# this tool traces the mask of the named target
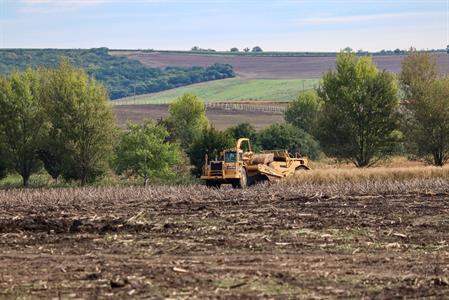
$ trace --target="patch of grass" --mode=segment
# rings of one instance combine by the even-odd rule
[[[284,282],[279,282],[275,280],[268,278],[264,279],[260,278],[251,279],[241,278],[225,277],[216,281],[215,284],[217,287],[225,289],[239,289],[246,292],[255,292],[258,294],[262,294],[270,296],[283,296],[292,297],[296,295],[302,294],[303,291],[300,288]]]
[[[294,100],[302,91],[312,89],[318,85],[319,79],[244,79],[234,78],[232,79],[220,80],[186,86],[157,93],[143,95],[119,99],[114,101],[114,105],[147,104],[166,104],[171,102],[180,96],[186,93],[193,93],[206,102],[250,100],[279,101],[281,102]]]
[[[267,295],[274,296],[288,296],[292,297],[296,295],[300,295],[302,291],[301,289],[290,284],[283,282],[278,282],[274,280],[270,279],[265,279],[263,280],[256,280],[249,283],[249,289],[255,291],[260,292]]]
[[[52,177],[42,170],[38,173],[31,175],[29,182],[29,188],[58,188],[79,187],[79,181],[66,181],[60,177],[57,182],[51,178]],[[139,187],[144,185],[143,179],[134,177],[126,178],[115,174],[110,170],[105,176],[90,184],[91,187],[131,187],[135,186]],[[155,179],[150,183],[153,185],[165,185],[169,186],[180,185],[191,185],[200,183],[199,180],[188,174],[180,174],[179,176],[166,179]],[[5,178],[0,180],[0,189],[24,188],[23,187],[22,177],[16,173],[11,173]]]
[[[69,186],[69,184],[60,182],[60,183],[54,182],[52,178],[48,174],[44,173],[35,174],[30,177],[29,183],[29,187],[31,188],[52,187],[56,187]],[[22,177],[17,174],[10,174],[5,178],[0,181],[0,189],[19,188],[23,187]]]
[[[440,214],[442,215],[424,216],[416,218],[415,219],[412,223],[413,223],[413,226],[435,226],[447,224],[449,223],[449,216],[445,214]]]

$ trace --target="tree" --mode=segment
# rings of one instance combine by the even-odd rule
[[[236,141],[240,138],[249,138],[251,143],[252,150],[257,152],[260,148],[258,141],[258,134],[255,128],[251,124],[247,123],[241,123],[237,125],[226,129],[226,133],[230,136]]]
[[[236,140],[240,138],[248,138],[250,139],[252,144],[256,144],[257,137],[257,133],[255,127],[248,123],[239,123],[238,125],[231,127],[230,127],[225,131],[235,140]]]
[[[244,52],[249,52],[250,50],[247,46],[245,49],[244,47]]]
[[[175,176],[174,167],[181,162],[181,150],[178,144],[173,144],[166,141],[169,134],[165,127],[156,124],[152,121],[146,120],[142,125],[132,124],[128,124],[128,130],[123,133],[119,144],[117,150],[116,169],[119,174],[127,173],[143,177],[145,186],[147,186],[150,179],[159,178],[167,178]]]
[[[449,77],[438,79],[438,72],[435,58],[427,53],[410,52],[402,63],[402,69],[400,77],[406,98],[403,102],[403,109],[405,118],[404,127],[404,131],[406,135],[409,149],[419,156],[424,157],[431,155],[433,159],[433,163],[438,166],[444,165],[449,158]]]
[[[353,49],[352,48],[348,46],[349,47],[345,47],[343,50],[343,52],[348,53],[352,53],[353,51]]]
[[[292,102],[290,102],[285,113],[284,117],[287,123],[291,124],[298,128],[299,128],[308,133],[311,133],[311,131],[316,122],[322,104],[320,99],[315,91],[307,91],[301,94],[300,94],[298,98]]]
[[[208,125],[208,121],[206,115],[206,109],[204,103],[199,100],[197,96],[190,94],[185,94],[174,101],[169,107],[169,115],[166,121],[167,126],[173,138],[179,141],[183,149],[188,149],[193,141],[197,138]]]
[[[251,51],[254,52],[263,52],[262,48],[258,46],[254,46],[256,47],[253,47]]]
[[[312,159],[318,159],[320,156],[320,152],[318,144],[311,136],[302,130],[290,124],[274,124],[260,131],[258,140],[260,145],[263,150],[269,150],[284,149],[294,154],[297,153],[308,156]]]
[[[397,131],[398,125],[398,108],[399,104],[397,83],[393,75],[385,71],[379,71],[370,57],[357,58],[354,54],[346,53],[340,53],[337,57],[335,71],[330,71],[324,74],[319,94],[323,102],[323,107],[319,116],[318,127],[315,133],[325,153],[336,158],[351,161],[358,167],[368,167],[392,153],[401,134]]]
[[[11,164],[15,171],[21,175],[23,184],[26,188],[29,184],[29,179],[32,173],[40,169],[40,163],[37,153],[41,141],[46,132],[45,113],[42,106],[40,94],[40,77],[38,71],[27,69],[24,73],[14,72],[7,78],[1,78],[0,83],[0,139],[4,144],[6,156],[10,158]]]
[[[6,147],[5,146],[1,144],[2,141],[0,140],[0,180],[6,177],[8,173],[8,169],[10,161],[9,160],[6,155],[7,155],[6,151],[5,150]]]
[[[48,134],[44,137],[40,146],[37,153],[39,158],[42,162],[46,171],[55,181],[57,183],[60,176],[63,172],[64,168],[64,159],[67,153],[65,147],[62,143],[61,145],[62,140],[59,133],[51,127]]]
[[[235,47],[234,47],[230,49],[230,52],[239,52],[239,49]]]
[[[235,145],[235,141],[225,132],[217,130],[212,127],[203,129],[202,134],[196,138],[192,145],[188,151],[188,153],[191,163],[195,167],[192,169],[192,173],[197,176],[201,175],[202,167],[204,163],[204,158],[206,153],[210,160],[216,158],[214,157],[219,157],[220,154],[224,149],[229,148]]]
[[[446,50],[447,53],[449,53],[449,45],[447,45]]]
[[[104,174],[108,169],[108,164],[114,150],[116,138],[116,129],[115,122],[111,108],[109,104],[106,89],[92,78],[88,77],[84,71],[75,68],[67,60],[62,60],[58,69],[49,72],[49,78],[44,90],[46,101],[45,105],[47,109],[52,132],[59,133],[53,136],[55,143],[63,148],[64,154],[62,176],[68,180],[79,180],[82,186],[93,181]]]
[[[401,67],[400,80],[408,102],[413,102],[413,99],[421,97],[428,84],[436,79],[438,74],[436,58],[427,53],[412,51],[402,60]]]
[[[421,97],[417,98],[412,110],[413,118],[410,124],[409,138],[416,144],[418,152],[417,154],[421,156],[431,155],[433,158],[433,163],[437,166],[443,166],[449,159],[449,77],[436,80],[430,83]]]

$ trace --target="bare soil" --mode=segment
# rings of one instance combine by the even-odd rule
[[[283,123],[284,121],[283,115],[264,112],[238,111],[234,110],[228,110],[217,108],[208,108],[206,114],[210,122],[218,129],[222,130],[240,123],[246,122],[252,124],[257,130],[268,126],[274,123]],[[122,105],[118,106],[114,106],[113,108],[116,115],[118,125],[121,127],[125,126],[127,122],[131,122],[138,123],[145,119],[150,119],[157,120],[166,118],[168,114],[168,105]],[[270,103],[270,105],[286,105],[282,103],[279,104]],[[250,105],[258,105],[256,101]],[[251,103],[249,102],[238,102],[241,103]]]
[[[149,53],[133,51],[134,52],[110,52],[114,55],[124,55],[132,59],[138,60],[144,64],[153,67],[158,67],[177,66],[181,67],[202,66],[209,66],[215,63],[226,63],[233,66],[235,71],[240,77],[247,78],[274,79],[301,78],[321,78],[322,73],[334,68],[335,66],[335,57],[262,57],[240,56],[218,55],[206,55],[175,53],[167,53],[153,52]],[[374,56],[373,59],[379,68],[388,70],[396,73],[400,72],[403,55],[389,55],[385,56]],[[449,55],[445,54],[436,54],[438,66],[442,73],[449,73]]]
[[[449,297],[449,218],[449,183],[420,182],[396,186],[378,184],[334,187],[297,185],[256,186],[247,190],[209,190],[201,186],[179,187],[72,189],[0,191],[0,299],[70,298],[103,299],[145,298],[150,299],[287,299],[355,298],[359,299],[428,298],[440,299]]]

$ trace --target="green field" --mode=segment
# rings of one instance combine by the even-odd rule
[[[296,98],[301,91],[312,89],[318,86],[319,79],[244,79],[234,78],[232,79],[220,80],[186,86],[161,92],[119,99],[114,101],[115,105],[140,104],[166,104],[171,102],[178,97],[186,93],[190,93],[196,95],[206,102],[237,101],[244,100],[255,101],[290,101]]]

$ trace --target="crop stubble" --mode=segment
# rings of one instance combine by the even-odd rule
[[[48,298],[52,297],[117,298],[130,297],[169,298],[324,298],[421,296],[441,298],[449,296],[448,275],[449,262],[448,243],[449,230],[448,207],[449,183],[442,179],[380,182],[348,183],[324,185],[294,183],[256,186],[247,190],[212,190],[199,186],[174,187],[124,188],[46,189],[0,191],[0,298]]]

